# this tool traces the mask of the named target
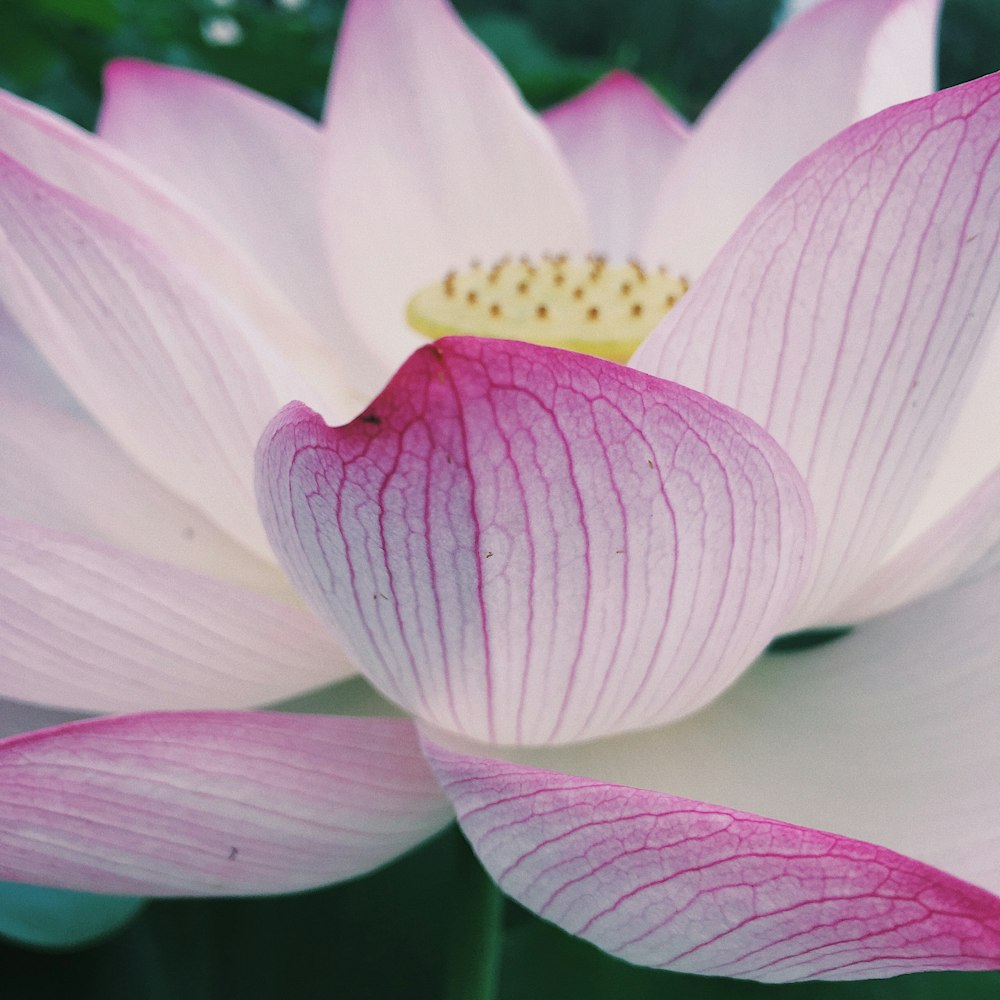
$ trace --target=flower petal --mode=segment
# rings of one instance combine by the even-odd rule
[[[233,541],[198,510],[175,495],[132,463],[110,438],[86,416],[0,393],[0,408],[5,418],[0,424],[0,515],[29,521],[108,542],[117,547],[180,566],[287,600],[293,595],[285,575],[271,562],[263,561]]]
[[[132,711],[150,708],[243,707],[283,699],[352,674],[353,666],[311,614],[169,565],[33,525],[0,519],[0,696],[81,711]]]
[[[2,878],[86,890],[126,894],[193,895],[265,894],[298,890],[353,877],[391,860],[444,826],[452,815],[420,753],[412,724],[403,720],[361,719],[269,713],[158,713],[84,721],[0,742],[0,874]]]
[[[416,0],[403,4],[387,0],[354,0],[344,16],[327,105],[326,218],[332,265],[345,310],[390,372],[421,342],[404,323],[405,304],[420,288],[479,258],[487,263],[506,254],[585,253],[590,247],[582,200],[550,134],[526,106],[492,55],[473,38],[444,0]]]
[[[862,978],[941,968],[1000,968],[1000,897],[1000,871],[1000,790],[995,779],[1000,762],[1000,651],[996,643],[1000,566],[991,571],[864,626],[837,642],[799,653],[768,656],[710,707],[670,727],[582,746],[519,752],[516,764],[482,759],[480,749],[470,755],[430,752],[468,835],[503,888],[539,913],[633,961],[749,978]]]
[[[297,589],[344,638],[364,674],[393,701],[452,731],[506,744],[580,739],[675,718],[707,702],[730,682],[769,640],[808,570],[812,518],[800,480],[783,453],[750,421],[707,398],[597,358],[508,341],[453,338],[415,353],[364,416],[335,430],[302,406],[286,407],[263,437],[258,458],[259,503],[271,539]]]
[[[636,354],[634,365],[694,387],[747,413],[774,434],[803,471],[815,502],[820,545],[815,578],[791,628],[826,619],[882,560],[904,527],[943,445],[992,332],[989,313],[1000,289],[1000,155],[1000,73],[879,114],[845,131],[789,172],[758,206],[709,269]]]
[[[1000,562],[1000,467],[998,467],[947,516],[888,558],[833,616],[841,621],[859,621],[888,611],[940,589],[967,574],[978,574],[990,570]]]
[[[578,96],[547,111],[543,117],[565,157],[584,196],[594,232],[594,250],[613,259],[625,260],[636,256],[649,223],[650,208],[660,190],[669,167],[687,139],[687,125],[644,83],[624,71],[614,71]],[[643,262],[654,265],[670,262],[657,259]]]
[[[628,962],[679,971],[771,982],[817,979],[871,979],[938,969],[994,969],[1000,967],[1000,899],[930,867],[869,844],[686,799],[449,751],[427,742],[424,747],[481,861],[503,890],[536,913]]]
[[[202,73],[123,58],[106,67],[98,132],[102,138],[174,185],[257,262],[319,330],[343,328],[325,255],[317,212],[321,158],[320,127],[295,111],[228,81]]]
[[[248,318],[222,299],[192,270],[127,225],[48,184],[15,161],[0,157],[0,262],[3,268],[2,292],[11,315],[44,352],[50,363],[86,406],[137,463],[207,513],[218,524],[260,555],[269,555],[250,492],[252,447],[270,415],[284,402],[311,390]]]
[[[927,94],[934,89],[935,38],[940,0],[829,0],[784,25],[760,46],[703,113],[665,182],[655,206],[643,252],[650,261],[666,250],[673,265],[691,276],[700,274],[754,204],[788,168],[824,141],[852,123],[886,107]]]

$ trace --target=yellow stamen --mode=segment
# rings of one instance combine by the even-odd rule
[[[527,257],[502,259],[486,270],[477,261],[465,272],[449,272],[444,279],[419,291],[407,305],[407,320],[415,330],[433,339],[454,334],[521,340],[586,353],[625,363],[645,337],[687,290],[687,279],[671,275],[666,268],[647,269],[635,260],[615,265],[596,255],[577,262],[562,255],[547,256],[536,262]]]

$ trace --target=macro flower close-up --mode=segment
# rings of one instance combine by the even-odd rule
[[[539,115],[444,0],[349,0],[320,124],[220,77],[130,58],[110,63],[95,134],[13,94],[0,93],[0,692],[0,880],[124,898],[284,894],[354,878],[393,860],[456,821],[490,879],[526,910],[636,966],[764,982],[876,979],[914,972],[1000,970],[1000,739],[1000,560],[1000,73],[935,92],[934,59],[940,4],[929,0],[826,0],[781,24],[690,125],[634,75],[618,70]]]

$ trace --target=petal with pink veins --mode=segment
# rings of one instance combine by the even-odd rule
[[[671,727],[581,746],[518,752],[515,763],[430,733],[424,745],[474,847],[502,889],[542,916],[629,961],[676,970],[770,981],[875,978],[919,971],[1000,968],[1000,885],[995,857],[1000,846],[1000,743],[996,721],[1000,706],[1000,660],[995,639],[1000,577],[995,572],[865,625],[841,641],[803,653],[767,657],[709,708]]]
[[[390,699],[448,730],[502,743],[534,743],[582,739],[664,721],[694,710],[727,686],[766,644],[796,596],[809,563],[812,525],[809,504],[796,471],[778,447],[744,416],[681,387],[596,358],[511,341],[453,338],[414,354],[372,406],[352,424],[333,429],[300,404],[285,408],[264,435],[258,455],[258,492],[268,534],[294,584],[345,641],[362,672]]]
[[[819,546],[814,580],[788,629],[825,621],[880,564],[903,529],[942,450],[995,329],[989,317],[1000,288],[1000,73],[884,112],[848,129],[790,171],[755,209],[709,269],[638,351],[632,362],[641,369],[681,381],[741,410],[767,428],[790,454],[806,478],[816,509]]]
[[[53,367],[92,414],[137,463],[209,515],[214,522],[260,555],[271,556],[254,509],[251,485],[253,447],[268,419],[281,404],[304,393],[330,412],[351,412],[327,394],[316,392],[250,320],[203,281],[195,271],[130,226],[51,185],[15,161],[0,157],[0,255],[5,303],[14,319],[42,350]]]
[[[412,724],[407,721],[261,713],[181,712],[96,719],[30,733],[0,743],[0,878],[90,891],[158,895],[235,895],[281,893],[314,887],[359,875],[395,858],[444,826],[452,814],[421,754]]]
[[[341,331],[344,326],[333,290],[316,209],[321,165],[321,133],[318,125],[291,109],[231,82],[200,72],[122,58],[107,65],[104,78],[104,94],[97,130],[100,137],[179,189],[234,242],[244,249],[320,331]]]
[[[444,0],[356,0],[348,6],[342,25],[326,108],[325,218],[331,263],[344,308],[362,336],[380,352],[389,374],[421,342],[404,321],[406,304],[418,290],[477,259],[488,265],[504,255],[589,252],[591,242],[581,197],[551,135],[524,102],[493,56],[472,36]]]
[[[554,136],[584,196],[593,229],[595,252],[623,261],[636,256],[649,223],[650,211],[668,170],[687,139],[688,126],[643,82],[623,71],[614,71],[579,95],[547,111],[542,118]],[[654,266],[671,262],[658,259],[643,262]]]
[[[160,708],[241,708],[287,698],[350,675],[355,669],[327,632],[308,612],[185,570],[31,524],[0,519],[0,695],[68,710],[118,712]]]
[[[675,267],[693,277],[701,273],[747,213],[787,169],[820,144],[851,124],[888,106],[926,95],[935,89],[935,47],[940,0],[829,0],[788,22],[766,40],[740,68],[699,118],[684,149],[664,182],[654,206],[642,251],[651,260],[666,254]]]

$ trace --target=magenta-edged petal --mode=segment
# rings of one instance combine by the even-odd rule
[[[98,132],[102,138],[182,191],[213,222],[252,257],[260,267],[312,321],[319,330],[340,331],[344,326],[333,291],[317,213],[321,159],[320,127],[288,108],[229,81],[202,73],[125,58],[107,66]]]
[[[934,89],[935,41],[940,0],[828,0],[782,26],[744,63],[698,120],[659,193],[642,250],[649,259],[666,253],[674,267],[692,276],[700,274],[747,213],[787,169],[820,144],[851,124],[888,106],[928,94]]]
[[[193,270],[123,222],[54,187],[14,161],[0,158],[0,265],[3,269],[2,294],[12,315],[86,407],[138,464],[209,515],[217,524],[260,555],[270,555],[252,502],[252,449],[268,419],[283,401],[313,392],[247,316],[225,301]]]
[[[354,0],[344,16],[326,109],[327,146],[324,185],[331,264],[345,310],[365,339],[379,351],[391,371],[420,343],[403,319],[407,302],[420,288],[477,259],[488,265],[505,254],[584,253],[591,249],[582,200],[550,134],[528,108],[492,55],[471,35],[444,0]]]
[[[0,519],[0,696],[80,711],[133,711],[154,708],[234,708],[276,701],[351,675],[354,666],[323,628],[308,612],[182,569],[34,525]]]
[[[71,412],[0,392],[0,488],[0,514],[101,540],[123,549],[180,566],[288,600],[292,592],[286,577],[272,562],[260,559],[238,544],[197,509],[175,495],[133,463],[101,429],[80,412]]]
[[[588,356],[507,341],[456,338],[441,341],[414,354],[370,408],[352,424],[333,429],[300,404],[285,408],[265,434],[258,455],[258,492],[268,535],[297,588],[346,641],[361,671],[391,700],[451,731],[503,743],[562,742],[648,725],[691,712],[730,683],[768,641],[804,579],[811,545],[811,513],[799,477],[781,450],[745,417],[685,388]]]
[[[425,750],[454,805],[462,828],[485,866],[503,890],[536,913],[628,962],[679,971],[771,982],[813,979],[867,979],[935,969],[1000,969],[1000,898],[926,865],[874,845],[683,798],[450,751],[425,740]]]
[[[636,256],[649,223],[650,208],[662,186],[668,168],[687,139],[687,126],[649,87],[628,73],[616,70],[576,97],[548,110],[542,118],[551,130],[585,198],[594,236],[594,251],[622,261]],[[649,264],[670,263],[658,259],[645,262]]]
[[[1000,286],[1000,156],[1000,73],[882,113],[852,127],[797,165],[763,200],[688,295],[636,353],[635,366],[688,384],[743,411],[769,430],[794,459],[807,480],[816,508],[819,543],[815,579],[790,627],[824,620],[870,574],[902,531],[939,454],[991,334],[990,312]]]
[[[414,727],[408,721],[262,713],[150,713],[86,721],[16,737],[0,744],[0,878],[89,891],[157,895],[220,895],[289,892],[357,876],[394,858],[444,826],[452,815],[419,751]]]
[[[1000,561],[1000,468],[997,468],[952,511],[917,538],[895,551],[847,601],[832,614],[836,620],[857,621],[881,614],[947,586],[967,574],[979,574],[992,570]]]

